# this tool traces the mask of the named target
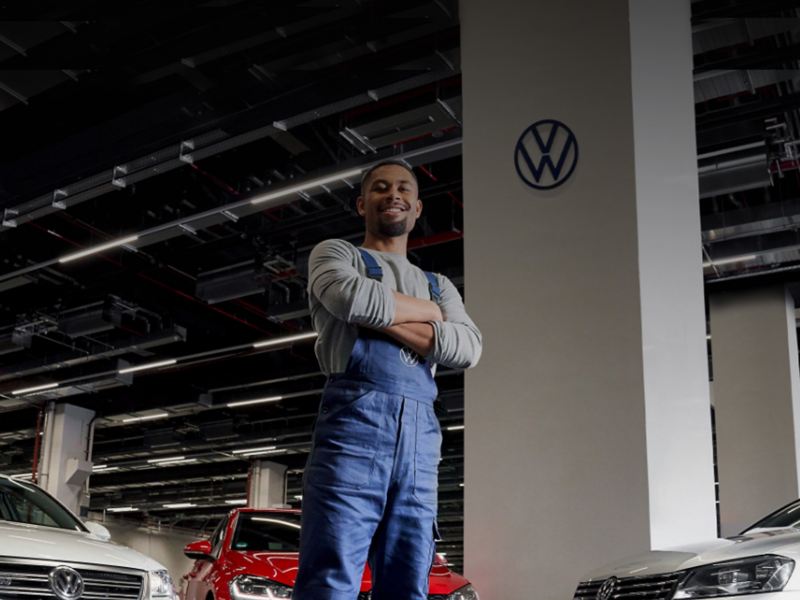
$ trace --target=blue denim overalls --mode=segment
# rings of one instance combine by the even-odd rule
[[[426,600],[436,535],[437,475],[442,433],[433,406],[437,391],[430,365],[416,353],[378,332],[361,328],[344,373],[330,375],[322,398],[309,459],[304,475],[304,489],[299,569],[293,596],[297,600],[356,600],[367,560],[372,572],[372,600]],[[374,258],[363,249],[359,249],[367,268],[367,277],[381,281],[383,273]],[[435,275],[426,272],[432,300],[438,301],[440,290]]]

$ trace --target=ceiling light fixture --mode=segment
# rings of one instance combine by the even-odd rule
[[[253,348],[260,348],[280,345],[317,337],[317,332],[307,332],[305,333],[297,334],[253,343]]]
[[[225,500],[225,504],[234,505],[246,505],[248,500],[244,499],[236,499],[234,500]]]
[[[124,374],[141,371],[149,369],[152,369],[164,366],[168,366],[176,364],[177,360],[175,359],[166,360],[150,363],[148,363],[132,367],[128,367],[118,370],[118,374]]]
[[[58,259],[58,262],[63,264],[113,248],[129,244],[138,240],[138,235],[132,235],[95,246],[70,254],[64,256]]]
[[[239,455],[239,456],[244,457],[250,457],[258,455],[277,454],[286,452],[286,449],[273,449],[269,450],[255,450],[250,452],[246,452]]]
[[[164,503],[163,508],[175,509],[184,508],[196,507],[196,504],[190,502],[187,502],[183,503],[165,504]]]
[[[245,400],[230,402],[225,405],[229,408],[233,408],[243,406],[263,403],[276,402],[282,400],[284,396],[269,396],[271,397],[258,398],[249,400]]]
[[[94,473],[103,474],[111,472],[117,471],[121,468],[120,467],[114,466],[115,467],[110,467],[103,465],[102,464],[102,468],[96,467],[93,468],[92,472]]]
[[[272,192],[268,192],[257,196],[250,200],[250,204],[257,205],[275,199],[298,193],[336,181],[360,175],[365,167],[359,167],[315,179],[296,185],[283,188]]]
[[[55,388],[61,384],[57,383],[52,383],[20,389],[12,391],[12,395],[18,395],[47,390]]]
[[[184,456],[177,456],[175,457],[170,457],[150,459],[149,458],[147,462],[151,464],[158,464],[168,462],[172,462],[185,460],[187,458]]]
[[[140,509],[130,506],[125,507],[110,507],[106,509],[107,512],[118,513],[139,511]]]
[[[448,431],[456,431],[463,430],[465,429],[465,425],[457,425],[453,426],[449,426],[445,429]]]
[[[275,446],[270,446],[266,447],[261,447],[246,449],[239,449],[231,451],[234,454],[246,454],[252,452],[263,451],[274,450],[278,448]]]
[[[705,268],[713,266],[718,266],[740,262],[755,260],[758,256],[754,254],[744,255],[736,256],[720,259],[712,259],[708,261],[703,262],[703,267]]]
[[[164,412],[162,413],[154,414],[142,416],[133,417],[122,419],[122,423],[128,423],[153,420],[169,417],[171,413]]]

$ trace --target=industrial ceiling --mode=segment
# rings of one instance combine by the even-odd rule
[[[323,378],[314,359],[306,295],[307,254],[318,241],[334,237],[360,242],[363,224],[353,209],[359,170],[383,157],[402,157],[416,167],[426,208],[410,243],[410,259],[423,268],[446,274],[463,290],[461,147],[462,130],[458,6],[456,0],[381,2],[353,0],[266,3],[234,0],[176,3],[134,0],[125,4],[96,2],[40,2],[35,9],[3,7],[0,27],[0,291],[0,472],[30,475],[44,403],[66,401],[96,411],[90,496],[92,511],[133,507],[123,517],[144,524],[208,531],[245,492],[251,459],[264,458],[288,465],[288,500],[296,506]],[[704,1],[692,3],[702,239],[697,239],[708,290],[796,279],[800,262],[799,155],[800,14],[793,2]],[[444,542],[438,546],[458,570],[463,561],[463,373],[442,368],[437,376],[444,412],[439,515]],[[193,503],[187,508],[164,508],[174,503]]]

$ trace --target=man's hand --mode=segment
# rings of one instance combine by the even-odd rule
[[[388,327],[379,330],[413,350],[422,357],[426,357],[433,351],[435,342],[435,334],[433,325],[428,322],[409,322]]]
[[[395,314],[392,326],[409,323],[424,324],[430,321],[444,321],[443,316],[440,308],[435,302],[406,295],[394,291],[395,303]]]

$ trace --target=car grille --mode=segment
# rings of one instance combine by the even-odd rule
[[[669,600],[672,596],[676,586],[682,577],[683,573],[667,573],[662,575],[622,578],[617,579],[612,593],[608,596],[608,600]],[[580,583],[575,592],[573,600],[598,600],[598,593],[606,578]]]
[[[32,600],[57,598],[49,584],[49,574],[56,566],[65,565],[71,567],[83,577],[84,589],[81,600],[101,599],[114,600],[137,600],[141,598],[144,584],[143,572],[130,569],[102,568],[92,565],[44,561],[29,561],[22,559],[11,561],[0,559],[0,598],[4,600],[9,599],[21,599]]]

